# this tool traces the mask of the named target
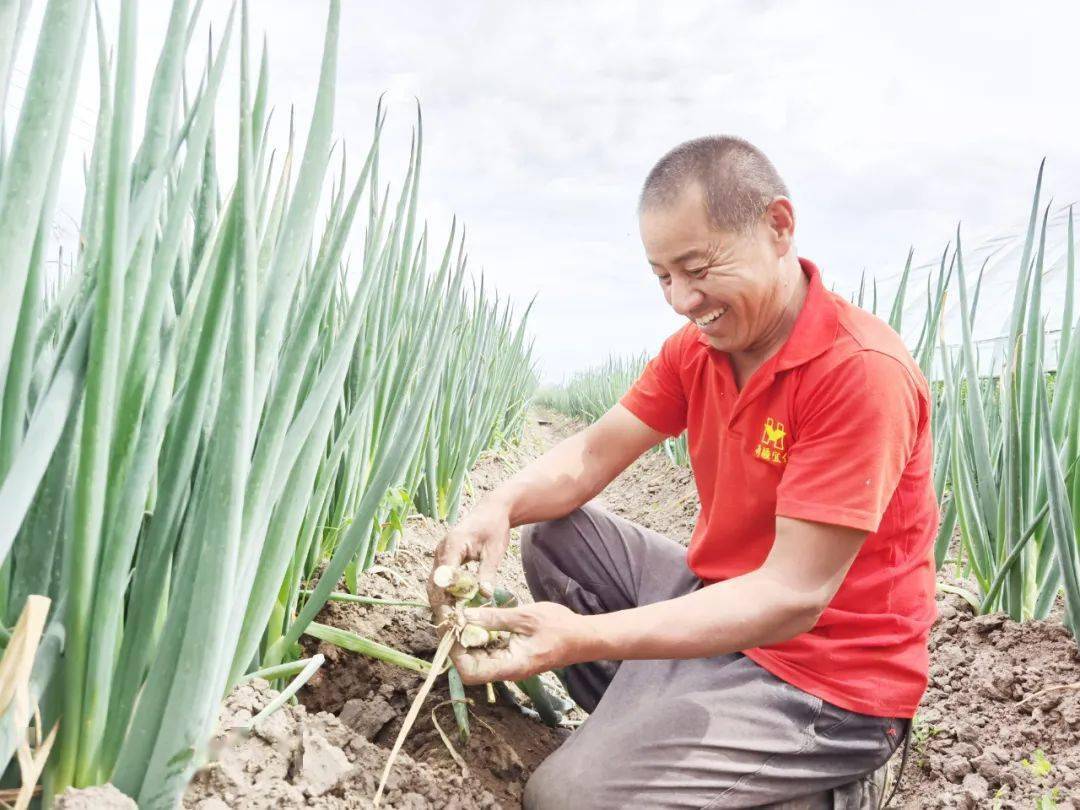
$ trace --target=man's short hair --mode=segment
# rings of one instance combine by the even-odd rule
[[[691,184],[696,183],[703,189],[709,219],[721,230],[745,234],[753,228],[771,202],[778,196],[790,197],[786,185],[773,165],[761,151],[745,140],[731,136],[718,135],[697,138],[676,146],[658,161],[646,178],[639,201],[639,213],[654,207],[669,205]]]

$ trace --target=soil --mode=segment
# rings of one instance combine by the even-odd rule
[[[1080,808],[1080,658],[1076,643],[1058,621],[1017,624],[1000,615],[976,617],[962,597],[939,593],[939,616],[931,637],[931,681],[914,726],[909,756],[893,808]],[[194,779],[183,806],[200,810],[308,807],[370,807],[376,784],[404,717],[421,684],[422,676],[304,637],[307,653],[322,652],[327,661],[299,695],[300,705],[284,707],[247,735],[235,731],[275,695],[266,683],[254,682],[235,689],[223,708],[213,761]],[[489,705],[484,690],[469,688],[471,737],[466,745],[458,741],[445,680],[441,678],[426,702],[395,765],[382,806],[394,808],[517,808],[529,775],[584,716],[574,710],[561,728],[547,728],[536,717],[502,701]],[[650,453],[637,461],[596,499],[613,511],[684,543],[690,541],[698,506],[691,471],[673,467],[661,453]],[[429,661],[438,643],[427,609],[331,603],[323,609],[318,622],[353,631]],[[396,552],[382,556],[361,581],[362,595],[425,601],[423,583],[431,567],[432,551],[446,527],[423,517],[413,517]],[[519,444],[485,456],[471,473],[463,510],[513,472],[579,426],[559,414],[534,413]],[[501,574],[501,584],[528,600],[515,536]],[[432,722],[432,710],[465,764],[457,765]],[[958,584],[943,573],[940,581]]]
[[[247,734],[239,728],[277,695],[266,682],[256,680],[236,688],[225,702],[220,719],[220,729],[211,764],[196,775],[185,797],[184,806],[207,810],[269,810],[273,808],[313,807],[320,808],[369,808],[389,752],[329,712],[310,712],[301,704],[281,708]],[[397,760],[387,786],[386,808],[492,808],[497,806],[493,795],[475,780],[466,779],[442,766],[420,763],[404,753]]]
[[[939,617],[932,631],[930,682],[915,720],[908,764],[901,782],[898,805],[907,808],[1080,808],[1080,650],[1057,616],[1048,621],[1016,623],[1003,614],[975,616],[970,605],[959,596],[939,594]]]

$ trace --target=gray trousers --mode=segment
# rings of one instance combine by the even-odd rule
[[[869,776],[875,772],[883,780],[884,765],[904,735],[907,721],[864,715],[836,707],[777,678],[738,652],[706,659],[596,662],[567,667],[565,678],[572,697],[591,715],[535,772],[525,788],[525,810],[591,810],[595,808],[859,808],[876,806],[879,788]],[[522,532],[522,557],[527,583],[535,600],[559,602],[580,613],[593,614],[624,609],[678,597],[703,586],[686,564],[686,550],[674,541],[589,504],[560,519],[530,526]]]

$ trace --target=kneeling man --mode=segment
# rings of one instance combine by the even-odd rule
[[[897,334],[881,321],[826,290],[817,266],[795,254],[795,210],[778,172],[762,153],[741,139],[711,136],[685,143],[664,156],[649,174],[640,197],[639,218],[645,253],[667,302],[688,323],[669,338],[622,400],[596,423],[568,438],[491,492],[445,537],[436,554],[437,565],[479,560],[481,581],[493,581],[514,526],[524,525],[521,542],[526,578],[536,603],[512,609],[476,609],[473,621],[514,632],[506,649],[453,654],[462,676],[469,683],[516,679],[562,667],[572,696],[591,716],[536,772],[526,788],[527,809],[789,806],[856,807],[873,802],[871,784],[904,735],[928,681],[927,634],[935,614],[932,550],[938,515],[931,479],[930,405],[927,383]],[[701,509],[689,548],[587,503],[643,452],[686,429]]]

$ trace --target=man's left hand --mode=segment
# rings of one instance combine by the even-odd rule
[[[586,630],[584,618],[564,606],[549,601],[512,608],[473,608],[464,610],[466,620],[492,630],[505,630],[512,633],[506,646],[489,649],[479,648],[464,649],[457,647],[452,657],[464,683],[469,684],[520,680],[536,674],[588,659],[587,649],[589,636]]]

